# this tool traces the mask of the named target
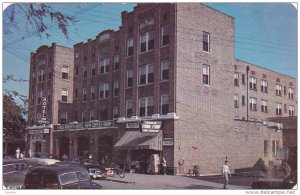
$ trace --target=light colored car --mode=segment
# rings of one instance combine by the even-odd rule
[[[37,158],[34,157],[30,158],[26,158],[23,160],[27,162],[26,163],[31,167],[29,168],[33,167],[46,165],[50,165],[60,162],[60,160],[48,158]]]

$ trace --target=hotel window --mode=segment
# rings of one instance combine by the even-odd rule
[[[109,83],[103,83],[105,84],[100,84],[100,96],[99,94],[100,99],[105,99],[109,97]]]
[[[60,124],[66,124],[67,122],[67,112],[62,112],[60,115]]]
[[[79,56],[79,52],[77,50],[75,53],[75,58],[76,60]]]
[[[114,81],[114,85],[113,96],[116,97],[119,95],[119,81]]]
[[[96,75],[96,67],[94,63],[92,64],[91,65],[91,75],[94,76]]]
[[[261,80],[261,92],[266,93],[268,93],[268,82],[265,80]]]
[[[147,19],[143,21],[139,24],[139,29],[142,29],[148,26],[154,25],[154,19],[153,18],[151,19]]]
[[[282,113],[282,104],[280,103],[276,103],[276,115],[281,115]]]
[[[242,84],[243,84],[247,83],[245,81],[245,74],[242,74]]]
[[[154,69],[153,64],[145,64],[147,65],[143,65],[139,67],[139,76],[140,80],[139,78],[140,83],[138,84],[142,85],[152,83],[154,82]]]
[[[41,100],[44,95],[44,91],[42,90],[40,91],[38,91],[38,104],[41,104]]]
[[[52,67],[49,67],[48,70],[48,79],[51,80],[52,78]]]
[[[129,118],[132,116],[132,100],[127,100],[126,103],[126,117]]]
[[[267,112],[268,111],[267,106],[268,108],[268,101],[267,100],[263,100],[262,98],[261,103],[261,112]]]
[[[68,102],[68,90],[66,89],[62,89],[61,94],[61,102]]]
[[[90,91],[91,95],[91,99],[94,100],[95,98],[95,86],[91,86]]]
[[[109,70],[109,63],[110,59],[109,58],[105,58],[105,59],[100,60],[100,74],[107,73]]]
[[[290,99],[293,99],[294,97],[294,89],[289,87],[288,90],[288,95]]]
[[[127,41],[127,56],[132,56],[133,54],[133,38],[128,38]]]
[[[276,86],[276,95],[278,96],[282,96],[282,86],[278,84]]]
[[[33,83],[35,83],[36,82],[35,75],[34,71],[33,73],[32,71],[32,75]]]
[[[245,100],[245,95],[242,95],[242,106],[245,106],[246,105]]]
[[[113,107],[113,119],[118,119],[119,117],[119,111],[118,107]]]
[[[79,66],[75,66],[75,75],[78,76],[79,74]]]
[[[279,148],[279,141],[277,140],[272,140],[272,155],[275,156],[277,155],[277,152]]]
[[[167,94],[165,95],[161,95],[161,114],[164,115],[168,113],[169,111],[169,95]]]
[[[239,86],[239,73],[234,73],[234,86]]]
[[[210,85],[210,66],[205,64],[204,64],[202,68],[203,74],[202,72],[203,76],[203,84],[206,85]]]
[[[88,70],[85,69],[83,74],[83,78],[87,78],[88,76]]]
[[[234,107],[237,108],[239,107],[239,96],[240,95],[236,94],[234,96]]]
[[[94,110],[90,110],[90,121],[95,120],[95,111]]]
[[[290,104],[289,109],[289,116],[294,116],[295,110],[294,106],[291,106]]]
[[[146,98],[141,98],[139,99],[139,103],[140,117],[143,117],[152,116],[154,107],[153,104],[153,97],[144,97]]]
[[[63,66],[62,69],[62,79],[69,79],[69,67],[67,66]]]
[[[82,113],[81,119],[82,117],[82,122],[86,122],[87,121],[86,116],[86,112],[84,110]]]
[[[249,86],[250,89],[253,90],[257,90],[257,79],[254,77],[250,77]]]
[[[77,99],[79,94],[78,91],[77,87],[74,91],[74,98]]]
[[[126,82],[127,86],[128,87],[132,87],[133,85],[133,70],[129,69],[128,71],[127,69],[127,84]]]
[[[143,52],[144,52],[154,49],[154,39],[153,34],[154,34],[152,30],[151,32],[147,32],[142,34],[140,37],[140,51]]]
[[[287,93],[287,88],[288,87],[284,86],[284,95],[288,94]]]
[[[161,46],[164,46],[169,44],[169,26],[163,26],[161,29]]]
[[[268,141],[266,140],[264,140],[264,156],[267,157],[269,152],[268,149]]]
[[[169,60],[163,60],[165,61],[161,61],[161,81],[168,80],[169,78]]]
[[[208,52],[210,52],[210,34],[206,32],[203,32],[203,51]]]
[[[50,102],[51,102],[51,94],[52,94],[50,89],[48,89],[47,92],[47,101]]]
[[[255,111],[257,110],[257,99],[252,97],[250,97],[250,110]]]
[[[114,58],[114,70],[118,70],[120,65],[119,59],[119,55],[115,55]]]
[[[87,93],[86,88],[83,88],[82,91],[82,97],[83,101],[87,101]]]
[[[284,113],[287,113],[287,104],[284,104]]]
[[[40,70],[39,70],[38,74],[39,72],[39,82],[45,81],[46,79],[46,77],[44,69]]]

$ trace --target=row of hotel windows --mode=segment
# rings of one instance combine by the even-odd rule
[[[139,99],[139,116],[142,117],[148,117],[153,115],[154,108],[153,97],[145,97]],[[161,95],[160,108],[160,112],[163,116],[169,112],[169,95],[167,94],[163,94],[165,95]],[[95,120],[97,119],[95,115],[95,110],[90,110],[89,114],[89,118],[87,118],[87,111],[81,112],[81,122],[86,122],[90,121]],[[133,105],[132,100],[127,100],[126,103],[126,117],[131,117],[133,113],[132,114],[132,109]],[[110,120],[107,109],[101,109],[100,112],[100,120],[102,121],[106,120]],[[64,124],[68,122],[67,118],[68,114],[67,112],[62,112],[60,116],[60,124]],[[114,119],[118,119],[119,117],[119,108],[117,107],[113,107],[112,112],[112,118]],[[78,121],[77,111],[76,113],[75,111],[75,121]]]
[[[257,78],[252,76],[250,76],[249,81],[249,89],[257,91]],[[268,81],[264,80],[261,80],[261,92],[264,93],[268,93]],[[276,96],[282,96],[282,85],[278,84],[276,84]],[[295,98],[294,97],[294,89],[290,87],[288,88],[288,97],[291,99]],[[238,73],[234,73],[234,84],[235,86],[239,86],[239,75]],[[245,78],[245,74],[242,74],[242,84],[244,84],[246,83]],[[287,94],[287,90],[285,85],[284,87],[284,95],[286,95]]]
[[[255,111],[257,111],[257,98],[251,97],[249,99],[249,104],[250,110]],[[261,112],[268,112],[268,102],[267,100],[261,99]],[[277,103],[275,104],[276,108],[276,114],[278,115],[282,115],[282,105],[281,103]],[[239,107],[239,96],[240,95],[236,94],[234,96],[234,107],[237,108]],[[289,116],[293,116],[295,113],[295,107],[291,105],[289,107]],[[245,106],[246,104],[245,100],[245,96],[243,94],[242,99],[242,106]],[[284,111],[286,114],[287,110],[287,106],[285,103],[284,107]]]

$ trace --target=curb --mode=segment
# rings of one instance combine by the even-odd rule
[[[134,184],[137,182],[127,181],[123,181],[115,179],[109,179],[107,178],[103,180],[107,181],[116,182],[128,184]]]

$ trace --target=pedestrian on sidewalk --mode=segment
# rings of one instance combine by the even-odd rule
[[[165,175],[166,175],[166,171],[167,165],[166,161],[164,157],[162,157],[161,160],[162,174]]]
[[[229,177],[231,177],[231,175],[230,170],[228,165],[228,161],[226,159],[224,166],[223,164],[223,169],[222,171],[224,179],[224,189],[227,189],[227,186],[229,182]]]
[[[179,168],[179,172],[181,175],[185,175],[184,168],[184,159],[180,158],[178,161]]]

